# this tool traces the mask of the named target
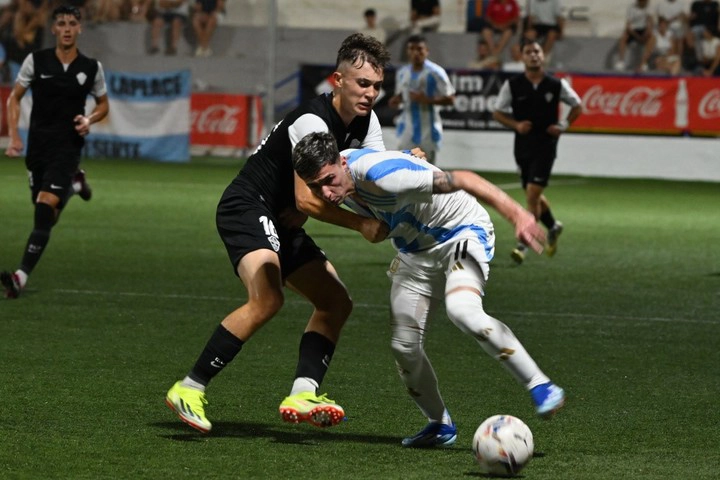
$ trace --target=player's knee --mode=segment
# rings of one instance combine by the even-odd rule
[[[422,356],[423,352],[422,336],[417,328],[409,327],[395,326],[391,340],[391,350],[396,361],[404,364],[412,361]]]
[[[274,317],[281,309],[284,303],[284,296],[282,291],[269,291],[261,295],[249,298],[248,305],[253,313],[252,317],[259,319],[261,323],[262,323]]]
[[[446,312],[451,321],[462,331],[479,339],[487,338],[495,323],[494,319],[484,312],[481,297],[478,293],[468,290],[458,290],[447,295],[446,300]]]

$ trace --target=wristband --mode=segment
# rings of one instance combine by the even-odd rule
[[[558,128],[563,132],[567,130],[569,126],[569,122],[566,120],[562,120],[557,123]]]

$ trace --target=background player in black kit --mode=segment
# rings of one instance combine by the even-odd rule
[[[217,209],[217,227],[235,271],[248,291],[248,302],[225,317],[212,335],[191,371],[168,391],[165,402],[184,421],[201,432],[209,432],[212,426],[205,416],[205,387],[237,354],[254,333],[278,312],[284,301],[283,284],[312,302],[314,309],[300,342],[298,362],[292,389],[280,406],[280,413],[284,421],[293,423],[308,422],[319,427],[334,426],[344,418],[344,410],[333,401],[317,393],[332,357],[341,329],[352,309],[352,302],[347,291],[330,262],[302,228],[308,214],[321,220],[357,230],[370,242],[382,241],[388,233],[386,224],[328,204],[312,194],[303,181],[295,175],[292,164],[292,148],[301,139],[311,132],[330,132],[342,148],[369,148],[385,150],[379,121],[372,108],[379,94],[390,53],[376,38],[354,34],[345,39],[338,52],[333,95],[321,95],[302,104],[274,127],[224,192]]]
[[[108,114],[109,105],[102,66],[98,61],[84,56],[78,51],[77,40],[81,30],[81,13],[76,7],[60,6],[53,11],[51,32],[56,36],[56,47],[37,51],[25,58],[7,103],[10,141],[5,153],[13,158],[22,154],[23,144],[18,132],[18,123],[20,115],[20,102],[28,89],[32,89],[33,106],[31,114],[25,163],[29,173],[32,200],[35,205],[34,224],[19,268],[14,272],[0,272],[0,279],[9,298],[16,298],[25,286],[29,276],[41,257],[49,240],[51,230],[74,190],[73,183],[77,183],[79,173],[82,178],[80,193],[85,199],[89,198],[89,191],[79,166],[85,136],[89,133],[90,125],[101,120]],[[85,105],[88,94],[95,96],[96,105],[90,115],[85,116]]]
[[[557,79],[544,72],[544,56],[542,48],[537,41],[528,41],[522,45],[522,59],[525,65],[525,72],[506,81],[499,91],[493,116],[498,122],[515,131],[514,154],[519,169],[528,209],[548,230],[546,252],[550,257],[556,253],[558,238],[563,228],[562,223],[555,220],[548,201],[543,192],[548,184],[553,164],[556,157],[559,137],[580,115],[582,111],[581,100],[565,79]],[[526,248],[524,244],[519,243],[510,255],[516,263],[521,264],[524,260]],[[559,121],[559,105],[561,101],[571,107],[566,119]]]

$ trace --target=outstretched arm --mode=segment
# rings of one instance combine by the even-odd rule
[[[514,226],[516,238],[538,253],[542,252],[545,236],[542,230],[538,225],[534,216],[498,187],[473,172],[457,170],[459,171],[434,171],[433,188],[433,193],[450,193],[459,190],[463,190],[474,196],[479,200],[491,206]]]

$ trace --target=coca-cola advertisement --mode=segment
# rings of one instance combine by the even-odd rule
[[[577,76],[573,75],[568,79],[583,102],[583,115],[576,120],[573,126],[574,131],[612,132],[664,134],[675,134],[687,127],[687,120],[676,121],[675,102],[678,91],[678,81],[674,78],[654,78],[630,79],[626,77],[607,77]]]
[[[250,147],[249,136],[250,103],[251,97],[244,95],[201,93],[194,93],[191,98],[191,145],[224,146],[242,148]]]
[[[716,78],[694,78],[688,85],[688,102],[689,108],[688,115],[692,133],[700,135],[717,135],[720,131],[720,81]]]

